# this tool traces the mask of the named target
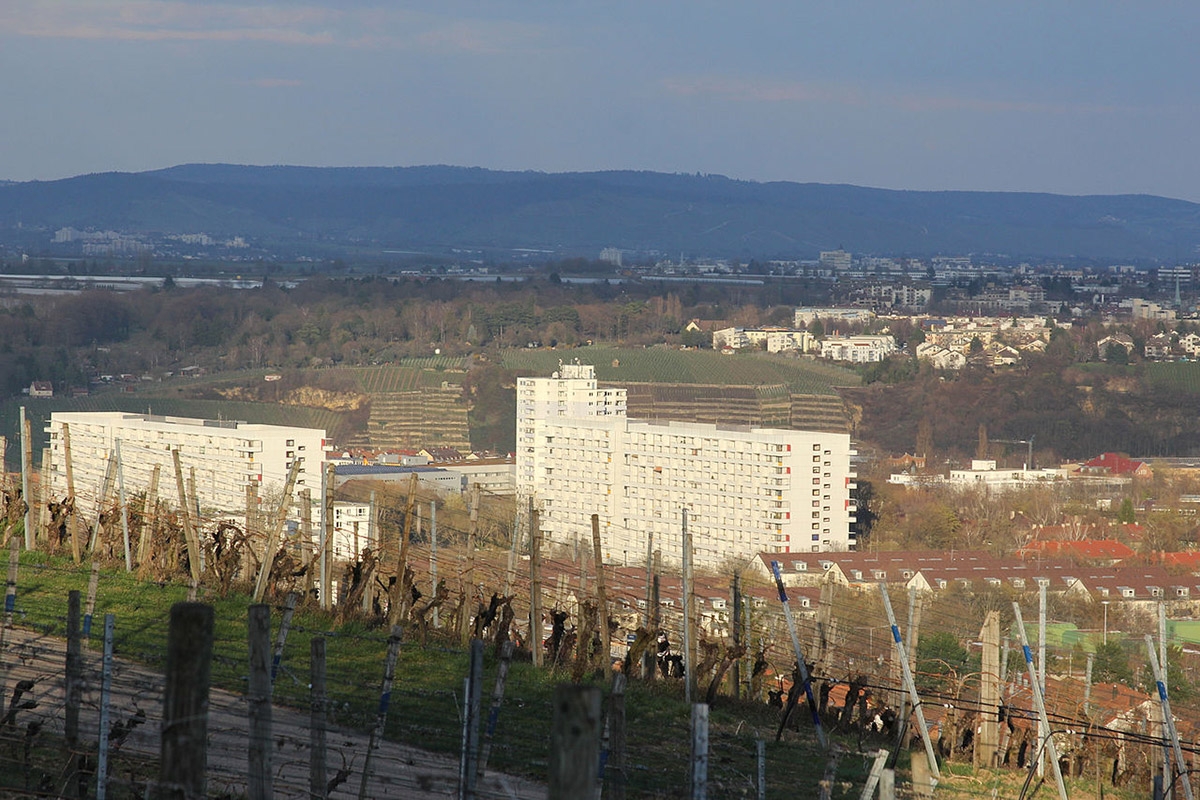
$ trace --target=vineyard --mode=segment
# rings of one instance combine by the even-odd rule
[[[1190,396],[1200,395],[1200,362],[1174,362],[1170,363],[1148,363],[1144,365],[1145,382],[1151,391]]]
[[[1121,631],[1151,630],[1140,610],[1089,608],[1066,591],[1047,592],[1047,617],[1090,624],[1075,637],[1047,636],[1045,716],[1032,702],[1019,608],[1030,618],[1039,601],[1029,586],[958,585],[923,593],[894,581],[895,612],[881,582],[846,585],[788,559],[790,606],[767,578],[761,558],[740,566],[740,575],[680,573],[678,553],[658,552],[648,563],[602,562],[598,531],[592,547],[547,542],[506,503],[457,497],[418,503],[382,498],[378,541],[350,562],[319,561],[324,542],[289,532],[275,553],[258,519],[244,530],[222,518],[182,514],[162,500],[148,508],[144,489],[131,486],[129,503],[114,502],[89,531],[70,524],[57,504],[36,515],[26,551],[19,513],[8,513],[10,611],[0,649],[15,696],[0,735],[0,788],[42,797],[87,797],[105,747],[117,743],[117,768],[107,776],[122,796],[141,796],[170,778],[166,744],[176,718],[206,725],[194,741],[211,741],[206,770],[212,795],[259,798],[271,780],[275,797],[449,796],[478,774],[473,797],[540,800],[554,784],[556,696],[564,684],[596,693],[589,753],[608,753],[602,787],[595,766],[587,773],[588,792],[618,789],[629,798],[704,797],[686,793],[699,706],[704,706],[706,777],[713,797],[812,797],[823,780],[834,797],[858,797],[880,750],[893,752],[899,781],[916,781],[922,763],[941,770],[938,797],[1015,797],[1032,768],[1039,714],[1052,728],[1072,797],[1134,797],[1156,772],[1164,741],[1155,700],[1127,670],[1146,653],[1145,637]],[[196,641],[167,630],[164,610],[190,594],[212,609],[211,649],[191,659],[171,655],[170,641]],[[215,692],[207,710],[173,716],[172,666],[203,658]],[[1171,648],[1173,708],[1189,759],[1198,752],[1200,709],[1190,702],[1182,650]],[[806,712],[792,665],[812,662],[814,714]],[[301,709],[322,710],[331,736],[314,745]],[[896,717],[917,694],[924,720],[905,729]],[[1083,667],[1087,651],[1114,669],[1093,678]],[[895,646],[896,617],[916,645],[914,654]],[[94,620],[114,616],[115,634],[101,638]],[[1186,598],[1162,607],[1174,617],[1191,608]],[[494,696],[484,740],[482,693]],[[974,736],[996,719],[998,703],[1008,725]],[[116,658],[108,668],[98,656],[104,640]],[[93,487],[78,496],[84,508],[96,501]],[[601,742],[604,725],[621,734]],[[319,671],[313,640],[323,642]],[[976,758],[995,768],[974,770]]]
[[[563,555],[543,561],[543,602],[549,618],[568,620],[567,639],[547,625],[547,664],[535,667],[522,643],[527,640],[528,566],[506,576],[504,551],[471,553],[459,547],[442,550],[439,561],[452,592],[439,623],[417,613],[390,638],[380,615],[361,615],[346,597],[333,613],[272,589],[267,607],[254,605],[240,582],[222,590],[206,578],[197,599],[213,608],[210,660],[211,697],[205,716],[208,796],[253,798],[265,775],[253,765],[264,751],[274,797],[350,798],[367,785],[368,796],[453,797],[461,786],[460,764],[480,764],[473,797],[536,800],[547,797],[555,687],[571,684],[601,691],[610,726],[617,694],[573,633],[585,634],[596,601],[597,565]],[[172,660],[166,609],[190,592],[177,580],[146,580],[107,559],[90,581],[88,565],[28,550],[9,565],[14,601],[0,649],[16,694],[0,745],[0,789],[6,796],[83,797],[98,779],[97,744],[107,738],[106,786],[113,797],[142,796],[163,781],[167,705],[163,688]],[[926,758],[916,723],[897,741],[889,710],[904,697],[884,609],[876,590],[835,589],[812,609],[807,589],[790,590],[800,641],[813,661],[821,724],[833,747],[821,749],[802,696],[793,713],[785,679],[793,651],[773,588],[746,583],[743,635],[752,647],[738,651],[702,622],[699,674],[711,675],[711,652],[744,653],[727,681],[698,680],[696,701],[708,706],[707,775],[710,797],[814,798],[823,779],[831,782],[830,798],[858,798],[877,752],[896,751],[897,788],[906,790]],[[1034,761],[1029,748],[1037,724],[1019,647],[1001,665],[1004,705],[1011,723],[1002,730],[1000,767],[973,769],[970,735],[982,716],[979,626],[987,615],[954,594],[925,599],[914,672],[941,773],[936,796],[951,798],[1017,797]],[[1141,797],[1163,743],[1151,716],[1142,717],[1147,696],[1116,684],[1096,684],[1088,712],[1080,664],[1068,665],[1069,650],[1052,639],[1047,703],[1071,798]],[[630,798],[695,798],[688,790],[690,719],[683,679],[664,673],[648,680],[636,659],[624,666],[622,750],[612,741],[602,786]],[[645,569],[605,565],[609,608],[621,639],[650,612],[638,607],[649,586]],[[679,577],[662,573],[661,624],[677,652],[682,616]],[[695,592],[704,620],[730,619],[716,603],[731,590],[725,577],[698,576]],[[479,583],[473,645],[460,636],[464,569]],[[309,734],[319,708],[325,730],[322,793],[308,789],[317,754]],[[255,609],[264,612],[275,660],[255,661]],[[413,550],[414,586],[430,589],[431,549],[418,543]],[[1195,708],[1182,702],[1177,708],[1187,758],[1194,757]],[[490,715],[463,696],[463,678],[472,676],[493,703]],[[488,615],[486,596],[504,588],[516,618]],[[469,721],[487,716],[486,749],[470,750]],[[896,589],[896,612],[907,638],[915,625],[902,589]],[[495,634],[502,629],[518,643],[518,655],[506,663]],[[273,706],[265,739],[256,742],[263,694]],[[270,682],[255,689],[255,670],[270,665]],[[1134,709],[1131,724],[1104,716]],[[323,642],[320,680],[312,643]],[[113,615],[111,640],[101,621]]]
[[[794,393],[833,395],[839,386],[857,386],[861,381],[854,372],[816,362],[763,355],[726,356],[706,351],[682,351],[668,348],[624,349],[605,347],[588,347],[561,351],[537,350],[509,350],[504,352],[502,362],[505,368],[539,376],[548,376],[556,370],[560,361],[571,363],[577,361],[595,366],[597,380],[604,382],[645,382],[741,385],[786,384]]]

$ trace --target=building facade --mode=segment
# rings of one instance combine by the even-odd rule
[[[367,546],[376,550],[378,543],[371,503],[334,501],[332,505],[333,519],[333,537],[332,541],[334,560],[356,560]]]
[[[591,546],[591,515],[598,515],[605,560],[616,562],[644,561],[648,549],[659,550],[667,563],[680,561],[684,508],[697,567],[712,569],[749,559],[759,552],[809,552],[853,549],[854,479],[849,460],[854,453],[848,435],[769,428],[729,427],[697,423],[634,420],[626,416],[624,390],[597,388],[592,366],[565,365],[551,378],[519,378],[517,421],[517,496],[540,510],[540,530],[549,545]]]
[[[158,496],[178,506],[173,453],[178,450],[184,479],[189,485],[194,470],[196,499],[202,518],[230,518],[244,523],[247,504],[247,486],[254,482],[264,511],[270,514],[271,499],[281,495],[293,462],[299,462],[293,500],[306,488],[311,492],[314,532],[320,530],[325,434],[324,430],[117,412],[53,412],[48,426],[51,491],[58,496],[67,495],[66,448],[68,432],[77,511],[86,515],[98,511],[108,474],[109,492],[117,475],[108,468],[120,446],[121,478],[127,494],[148,490],[155,467],[159,469]],[[296,519],[298,505],[294,502],[290,519]]]
[[[822,339],[820,353],[822,358],[855,363],[869,363],[882,361],[897,350],[894,337],[887,335],[863,335],[859,336],[837,337],[832,336]]]

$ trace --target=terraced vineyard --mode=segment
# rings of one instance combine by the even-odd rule
[[[813,361],[764,355],[740,355],[728,356],[702,351],[683,351],[665,348],[627,349],[604,347],[587,347],[562,351],[538,350],[509,350],[504,353],[502,363],[505,368],[548,377],[557,368],[560,360],[570,363],[577,361],[595,366],[597,379],[602,382],[736,385],[749,386],[784,384],[794,393],[805,394],[836,395],[835,387],[860,385],[860,378],[853,372]]]
[[[1146,383],[1152,391],[1166,392],[1178,395],[1200,395],[1200,362],[1174,362],[1172,363],[1148,363],[1144,365]]]
[[[461,383],[466,371],[467,359],[454,357],[432,357],[406,360],[392,364],[370,367],[341,367],[321,371],[324,375],[349,376],[362,393],[370,397],[370,412],[366,430],[347,431],[338,441],[343,446],[408,449],[429,446],[441,446],[468,449],[470,441],[466,407],[461,400]]]
[[[508,350],[502,357],[505,368],[547,376],[558,368],[559,359],[594,365],[600,383],[621,385],[628,391],[628,412],[631,417],[686,420],[722,424],[738,424],[838,432],[846,432],[851,428],[846,410],[836,387],[860,385],[860,378],[854,373],[834,366],[812,361],[764,355],[724,355],[701,351],[682,351],[663,348],[637,349],[591,347],[565,351]]]
[[[373,395],[367,432],[347,439],[347,445],[367,445],[378,448],[408,449],[429,446],[451,447],[470,451],[470,442],[467,407],[462,400],[461,388],[455,385],[444,388],[423,388],[419,391],[390,393]]]
[[[792,429],[842,433],[850,432],[851,427],[845,404],[840,397],[836,396],[792,394],[791,399],[790,417]]]
[[[385,393],[415,391],[421,384],[422,368],[394,365],[373,367],[338,367],[324,372],[335,376],[344,375],[352,377],[363,393],[373,395]]]

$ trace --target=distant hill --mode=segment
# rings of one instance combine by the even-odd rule
[[[267,248],[345,248],[348,253],[392,249],[442,253],[464,248],[495,252],[528,248],[560,255],[596,256],[604,246],[641,252],[754,258],[809,258],[840,245],[857,253],[923,256],[974,253],[1023,258],[1192,259],[1200,252],[1200,204],[1145,195],[1079,196],[1021,193],[895,191],[841,185],[738,181],[719,176],[622,171],[583,173],[504,172],[444,166],[393,168],[333,168],[185,165],[151,172],[93,174],[55,181],[0,184],[0,237],[28,236],[31,228],[49,232],[65,226],[163,234],[204,232],[216,236],[242,236]]]

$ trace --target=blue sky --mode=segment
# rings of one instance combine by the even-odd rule
[[[856,184],[891,188],[1043,191],[1073,194],[1149,193],[1200,201],[1200,46],[1200,5],[1193,2],[853,2],[661,2],[504,0],[426,3],[300,0],[271,3],[139,0],[2,0],[0,9],[0,179],[49,179],[96,171],[136,171],[192,162],[325,165],[456,165],[552,171],[618,169],[716,173],[744,179]]]

